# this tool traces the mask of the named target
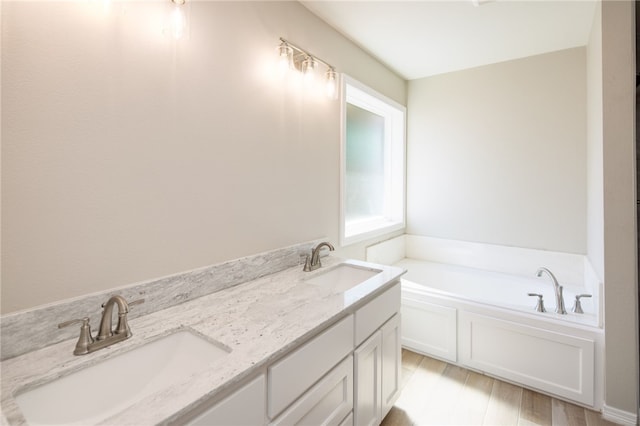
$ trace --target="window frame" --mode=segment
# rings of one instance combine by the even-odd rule
[[[374,90],[349,76],[343,74],[341,92],[341,133],[340,156],[340,238],[341,246],[345,246],[360,242],[396,231],[405,229],[406,223],[406,107]],[[346,181],[346,158],[347,136],[346,132],[347,118],[347,103],[385,117],[385,214],[381,217],[373,218],[356,223],[346,224],[346,202],[347,198]]]

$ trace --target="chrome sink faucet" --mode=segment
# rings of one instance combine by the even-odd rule
[[[542,267],[538,269],[536,275],[540,278],[544,272],[551,278],[554,287],[556,302],[556,307],[555,312],[559,314],[567,314],[563,298],[563,288],[558,282],[556,278],[550,270],[546,268]]]
[[[331,251],[335,251],[334,246],[327,242],[320,242],[316,247],[312,249],[311,256],[307,255],[304,266],[303,271],[307,272],[315,270],[321,267],[320,256],[319,256],[321,248],[326,247]]]
[[[127,316],[130,306],[143,303],[144,299],[137,300],[129,303],[121,296],[117,295],[111,297],[107,302],[102,305],[103,309],[99,330],[95,338],[92,335],[88,317],[68,321],[58,324],[58,328],[66,327],[74,324],[81,323],[80,334],[74,351],[74,355],[82,355],[90,353],[127,339],[133,335],[128,324]],[[118,321],[116,329],[113,331],[112,314],[114,305],[118,305]]]

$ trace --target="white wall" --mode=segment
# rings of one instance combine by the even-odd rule
[[[410,81],[408,91],[408,232],[419,235],[577,253],[586,253],[586,95],[585,48],[576,48]]]
[[[177,43],[161,33],[170,1],[148,2],[101,2],[2,2],[2,309],[3,313],[186,270],[325,236],[337,243],[339,212],[339,102],[312,96],[298,87],[279,80],[274,71],[277,41],[281,35],[404,105],[407,83],[295,2],[190,2],[190,37]]]

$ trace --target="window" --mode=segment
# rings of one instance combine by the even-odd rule
[[[406,108],[345,75],[345,81],[342,114],[341,217],[341,244],[346,245],[404,228],[405,224],[405,126]]]

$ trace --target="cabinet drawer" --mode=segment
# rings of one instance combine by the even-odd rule
[[[262,375],[205,411],[194,419],[186,423],[188,426],[211,425],[240,426],[251,426],[260,425],[265,423],[265,406],[266,396],[265,387],[266,383],[265,376]]]
[[[355,346],[361,345],[360,344],[390,318],[400,310],[401,288],[399,281],[395,285],[360,309],[355,314]]]
[[[296,424],[307,425],[339,425],[351,411],[353,407],[353,358],[349,356],[311,389],[301,397],[284,413],[271,424],[276,425],[292,425]]]
[[[276,363],[268,369],[268,414],[272,419],[301,395],[353,350],[353,315],[348,316]]]

